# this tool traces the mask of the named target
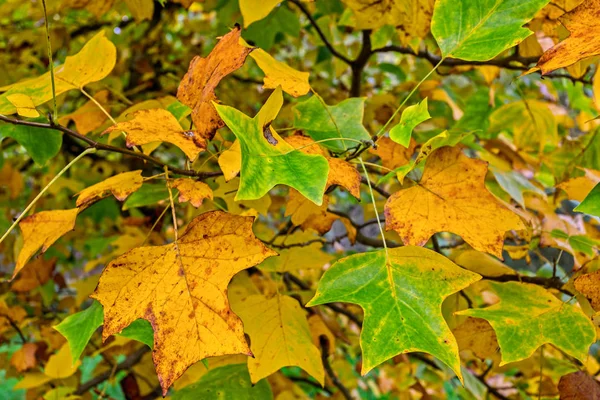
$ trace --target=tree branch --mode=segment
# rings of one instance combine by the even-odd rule
[[[64,126],[58,124],[37,122],[14,119],[0,114],[0,120],[11,124],[45,129],[58,130],[71,137],[79,140],[100,151],[105,151],[117,153],[138,158],[151,163],[162,168],[167,167],[169,171],[175,174],[199,178],[204,179],[216,176],[222,175],[222,172],[202,172],[191,170],[186,170],[170,166],[157,158],[138,152],[122,148],[100,143]]]
[[[349,59],[349,58],[338,52],[328,40],[321,29],[318,25],[316,21],[306,7],[300,1],[296,0],[288,0],[292,3],[299,8],[302,13],[306,16],[310,23],[314,28],[324,44],[332,54],[335,57],[341,60],[352,67],[353,61]]]
[[[348,388],[346,388],[336,375],[330,364],[328,359],[329,355],[329,351],[330,345],[328,339],[324,336],[319,337],[322,350],[322,361],[324,369],[334,385],[338,388],[346,400],[354,400]]]

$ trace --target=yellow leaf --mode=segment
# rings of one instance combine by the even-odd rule
[[[286,249],[279,250],[279,256],[267,259],[260,266],[261,270],[281,272],[288,272],[309,269],[320,269],[332,260],[332,255],[327,253],[322,250],[322,244],[316,242],[306,246],[297,246]],[[286,241],[286,244],[290,244],[291,241]]]
[[[4,301],[0,299],[0,334],[4,333],[7,329],[13,329],[12,324],[19,324],[27,317],[27,313],[21,306],[8,307]]]
[[[229,148],[221,153],[218,159],[218,163],[223,173],[225,180],[229,181],[237,176],[240,171],[241,167],[241,149],[239,141],[236,139]]]
[[[125,2],[135,20],[139,22],[146,20],[151,20],[154,12],[154,0],[125,0]]]
[[[575,200],[580,202],[584,200],[585,198],[598,183],[600,183],[600,171],[585,169],[585,175],[580,177],[573,178],[559,184],[556,187],[564,190],[567,194],[569,199]]]
[[[119,174],[111,177],[101,182],[87,188],[80,192],[76,202],[76,207],[82,207],[87,205],[90,203],[108,196],[111,192],[119,201],[124,201],[130,194],[136,191],[142,186],[143,183],[142,170],[137,170]]]
[[[17,169],[13,168],[12,165],[5,161],[4,164],[0,170],[0,185],[1,189],[0,192],[5,193],[6,189],[8,189],[9,198],[12,200],[16,199],[21,193],[23,189],[24,185],[23,179],[20,173]]]
[[[194,160],[199,153],[206,149],[206,140],[194,131],[185,131],[175,117],[169,111],[162,109],[137,110],[133,115],[133,119],[124,122],[120,122],[108,128],[103,134],[105,134],[115,131],[125,131],[127,134],[126,140],[127,146],[140,145],[158,141],[171,143],[181,149],[190,160]]]
[[[416,148],[416,142],[411,138],[408,149],[385,136],[378,139],[376,149],[370,149],[369,152],[380,157],[383,166],[391,170],[408,164]]]
[[[26,264],[26,265],[21,271],[17,279],[13,280],[11,286],[11,290],[17,292],[28,292],[46,283],[52,276],[56,263],[56,258],[45,261],[43,257],[39,257]]]
[[[459,147],[442,147],[430,155],[426,162],[422,178],[418,184],[410,188],[398,191],[389,198],[385,206],[386,228],[395,230],[400,236],[405,244],[423,246],[434,233],[446,231],[459,235],[476,250],[487,252],[502,258],[502,249],[505,231],[513,229],[522,229],[524,225],[518,216],[500,204],[486,189],[484,183],[487,170],[487,163],[465,156]]]
[[[468,350],[472,351],[475,356],[483,360],[487,358],[499,363],[500,359],[499,347],[495,332],[489,322],[483,319],[478,318],[468,317],[463,323],[453,330],[453,333],[456,338],[458,346],[461,351]]]
[[[21,229],[23,240],[23,246],[19,254],[13,274],[12,278],[13,280],[29,260],[40,248],[42,253],[46,251],[55,241],[68,232],[74,229],[76,217],[80,209],[76,208],[75,209],[46,211],[40,212],[25,218],[20,222],[19,226]]]
[[[253,383],[276,372],[281,368],[287,366],[297,366],[303,369],[316,379],[320,384],[324,385],[324,372],[319,349],[313,344],[306,316],[296,299],[286,296],[277,295],[270,299],[260,295],[252,295],[233,307],[243,320],[246,333],[250,336],[252,352],[255,356],[247,361],[251,379]]]
[[[49,377],[55,379],[64,379],[74,374],[77,370],[82,361],[78,360],[73,364],[69,345],[66,342],[57,353],[51,356],[45,366],[44,373]]]
[[[289,194],[289,200],[286,206],[285,212],[285,216],[291,216],[291,222],[295,225],[302,225],[311,216],[315,217],[325,213],[329,204],[329,197],[324,195],[322,206],[317,206],[316,204],[305,197],[296,190],[291,187]]]
[[[240,271],[256,265],[276,253],[263,245],[252,233],[253,217],[241,217],[218,211],[213,211],[201,215],[192,221],[177,242],[162,246],[135,248],[114,260],[104,270],[96,290],[91,297],[97,299],[104,306],[104,339],[119,332],[139,317],[150,321],[154,330],[154,343],[153,358],[164,395],[172,384],[192,364],[207,357],[232,354],[250,354],[239,318],[230,310],[226,292],[227,285],[233,276]]]
[[[67,57],[64,65],[55,68],[55,74],[56,96],[72,89],[78,89],[89,83],[103,80],[112,70],[116,62],[116,47],[104,35],[104,31],[99,31],[76,55]],[[8,101],[8,97],[17,94],[29,95],[35,107],[52,99],[52,88],[50,71],[38,77],[26,80],[0,88],[0,91],[6,91],[0,98],[0,114],[12,114],[17,111],[16,107]]]
[[[35,388],[49,382],[52,378],[40,372],[32,372],[30,373],[26,373],[22,379],[14,386],[13,385],[13,390],[26,389],[30,389]]]
[[[569,37],[555,45],[544,53],[537,64],[536,69],[541,69],[542,74],[547,74],[557,69],[569,66],[585,58],[600,54],[600,40],[595,29],[590,29],[590,27],[595,25],[600,11],[600,0],[587,0],[574,9],[560,17],[559,20],[570,33]]]
[[[505,275],[517,275],[517,272],[500,261],[493,257],[485,253],[470,249],[465,250],[455,250],[451,253],[449,258],[458,265],[466,269],[477,273],[485,277],[495,277]]]
[[[224,177],[218,177],[215,181],[218,185],[218,189],[214,190],[213,195],[216,198],[221,198],[227,205],[227,209],[230,213],[240,215],[248,212],[253,209],[259,213],[266,216],[267,215],[272,202],[270,195],[266,195],[257,200],[251,200],[235,201],[236,192],[239,186],[239,178],[235,178],[227,182],[225,181]]]
[[[224,77],[240,68],[244,63],[247,56],[253,49],[240,44],[241,30],[238,26],[222,37],[206,58],[196,56],[191,61],[189,67],[178,88],[177,97],[182,103],[192,108],[192,118],[194,125],[201,139],[211,139],[217,130],[225,125],[222,121],[212,103],[217,100],[214,90],[219,83]]]
[[[600,110],[600,63],[596,66],[596,70],[593,77],[593,82],[592,86],[593,90],[593,98],[596,109]]]
[[[301,72],[291,67],[286,64],[276,60],[270,55],[262,49],[256,49],[249,55],[255,60],[259,67],[265,74],[263,87],[266,89],[274,89],[281,85],[282,90],[294,97],[302,96],[306,94],[310,91],[309,76],[309,72]]]
[[[244,28],[246,28],[254,22],[261,20],[267,16],[282,0],[240,0],[239,3],[240,10],[244,21]]]
[[[600,311],[600,271],[596,271],[591,273],[581,275],[577,277],[574,281],[574,286],[576,290],[586,297],[595,311]]]
[[[329,342],[329,345],[331,349],[335,348],[336,339],[334,335],[321,317],[317,314],[312,314],[308,319],[309,326],[313,342],[316,346],[320,347],[320,336],[326,336]]]
[[[206,198],[213,199],[213,193],[211,188],[205,183],[188,178],[178,178],[173,182],[172,187],[179,190],[179,196],[178,201],[181,203],[189,201],[193,206],[197,208],[201,206],[204,199]]]
[[[7,100],[16,108],[18,115],[29,118],[35,118],[39,116],[39,114],[32,99],[27,95],[20,93],[16,93],[14,94],[6,96]]]

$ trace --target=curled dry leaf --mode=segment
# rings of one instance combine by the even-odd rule
[[[585,0],[577,7],[559,18],[560,21],[570,33],[569,37],[555,45],[544,53],[533,70],[541,69],[543,75],[547,74],[557,69],[569,66],[583,59],[600,54],[600,39],[595,29],[589,29],[597,23],[600,16],[600,0]]]
[[[42,253],[46,251],[55,241],[65,234],[74,229],[75,223],[79,208],[73,208],[75,209],[63,210],[43,211],[32,215],[23,219],[19,225],[21,229],[23,240],[23,246],[18,256],[13,274],[12,279],[21,271],[32,256],[41,248]]]
[[[189,201],[193,206],[197,208],[201,206],[204,199],[206,198],[213,199],[213,190],[205,183],[188,178],[178,178],[172,183],[172,187],[179,190],[179,196],[178,201],[181,203]]]
[[[192,119],[199,138],[204,140],[211,139],[219,128],[223,127],[224,123],[216,111],[212,103],[217,100],[214,90],[219,83],[224,77],[240,68],[244,63],[247,56],[253,49],[240,44],[241,30],[237,25],[232,31],[222,37],[206,58],[197,56],[192,59],[188,71],[182,79],[177,92],[177,98],[184,104],[192,109]]]
[[[431,154],[427,160],[421,180],[415,186],[395,192],[385,204],[386,230],[395,230],[406,244],[424,246],[433,234],[446,231],[458,234],[476,250],[487,252],[501,258],[505,232],[512,229],[522,229],[524,225],[518,216],[498,202],[486,188],[484,183],[488,163],[465,156],[459,147],[442,147]]]
[[[134,145],[142,145],[153,142],[167,142],[176,146],[182,150],[190,160],[194,160],[199,153],[206,149],[206,140],[198,135],[196,131],[185,131],[181,126],[176,118],[169,111],[162,109],[151,109],[147,110],[139,110],[133,114],[133,119],[124,122],[120,122],[112,126],[102,133],[105,134],[115,131],[125,131],[127,134],[126,140],[128,148]]]
[[[140,317],[150,321],[154,330],[154,342],[153,359],[164,395],[172,384],[192,364],[207,357],[232,354],[252,354],[245,340],[241,321],[230,309],[226,291],[228,283],[237,272],[259,264],[266,258],[278,254],[265,246],[252,233],[253,217],[241,217],[218,211],[213,211],[201,215],[192,221],[177,242],[162,246],[134,248],[111,262],[102,274],[97,288],[91,297],[97,299],[104,307],[104,322],[103,339],[117,333]]]
[[[143,183],[142,170],[136,170],[115,175],[101,182],[87,188],[80,192],[76,202],[76,207],[82,207],[87,205],[90,203],[108,196],[110,194],[114,195],[117,200],[123,201],[132,193],[136,191],[142,186]]]

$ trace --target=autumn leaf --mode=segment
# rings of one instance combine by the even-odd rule
[[[43,211],[24,218],[19,224],[23,239],[23,246],[18,256],[12,278],[13,280],[17,275],[25,266],[32,256],[40,250],[42,254],[57,240],[65,234],[73,230],[79,209],[75,208],[76,209],[64,210]]]
[[[255,357],[248,360],[248,366],[252,382],[255,383],[286,366],[298,366],[306,371],[320,383],[324,385],[324,372],[319,349],[313,344],[305,312],[300,306],[297,300],[288,296],[277,295],[269,299],[262,295],[251,295],[233,306],[233,310],[239,315],[244,324],[245,332],[250,336],[252,353]]]
[[[176,242],[163,246],[135,248],[116,259],[107,266],[93,295],[103,306],[105,315],[104,321],[103,338],[119,332],[138,318],[144,318],[151,323],[155,333],[154,362],[164,395],[176,379],[192,364],[207,357],[230,354],[251,354],[243,334],[242,324],[238,317],[231,312],[225,291],[228,283],[237,272],[258,264],[266,258],[277,254],[256,239],[252,233],[252,217],[241,217],[214,210],[195,218]]]
[[[581,212],[600,217],[600,184],[599,182],[574,210],[575,211]]]
[[[370,149],[369,152],[378,156],[381,160],[383,166],[389,169],[395,169],[404,165],[408,165],[411,160],[411,157],[415,150],[416,146],[416,142],[412,139],[407,147],[403,146],[384,136],[379,139],[377,143],[377,147],[374,149]]]
[[[579,275],[574,281],[574,286],[576,290],[585,296],[590,303],[593,309],[600,312],[600,271],[595,271],[595,272]]]
[[[206,141],[204,137],[200,136],[198,131],[185,131],[174,116],[169,111],[162,109],[152,109],[148,110],[139,110],[133,114],[133,119],[113,125],[102,133],[105,134],[115,131],[123,131],[127,133],[127,146],[142,145],[154,142],[167,142],[173,144],[182,150],[190,160],[194,160],[200,152],[206,149]]]
[[[204,199],[213,199],[213,191],[208,185],[202,182],[187,178],[178,178],[173,181],[172,187],[179,190],[178,202],[183,203],[189,201],[193,206],[197,208],[201,206]]]
[[[20,93],[14,93],[16,94],[7,95],[6,97],[9,102],[16,108],[18,115],[29,118],[35,118],[39,117],[39,112],[38,112],[32,99],[27,95]]]
[[[538,62],[535,69],[541,69],[543,76],[559,68],[570,66],[583,59],[600,54],[600,42],[594,32],[590,27],[598,17],[600,13],[600,0],[587,0],[582,2],[579,6],[561,16],[559,20],[570,33],[568,37],[548,50],[546,50]]]
[[[232,107],[216,105],[217,111],[240,142],[242,157],[240,177],[241,181],[239,189],[236,195],[236,200],[254,200],[262,197],[277,184],[284,184],[296,189],[313,202],[321,205],[329,167],[327,162],[323,156],[305,154],[295,149],[281,138],[270,124],[277,115],[283,103],[281,88],[279,87],[272,94],[256,116],[252,119]],[[310,168],[305,167],[310,164]]]
[[[130,194],[141,188],[143,182],[142,171],[140,170],[136,170],[115,175],[103,181],[89,187],[80,192],[76,202],[76,207],[83,207],[107,196],[111,194],[120,201],[124,201]]]
[[[33,368],[37,366],[37,360],[35,354],[38,348],[35,343],[24,343],[22,347],[18,351],[14,352],[10,360],[10,364],[15,367],[16,371],[23,372]]]
[[[249,54],[256,62],[259,67],[265,73],[263,89],[275,89],[280,85],[283,91],[295,97],[303,96],[310,91],[309,76],[309,72],[301,72],[292,68],[286,64],[278,61],[262,49],[256,49]]]
[[[588,375],[583,371],[578,371],[576,372],[570,373],[561,377],[558,386],[558,392],[559,390],[561,400],[593,400],[600,397],[600,383],[594,378]]]
[[[43,285],[50,280],[54,271],[56,265],[57,259],[53,258],[49,260],[46,260],[42,257],[38,257],[33,260],[29,261],[12,282],[11,285],[11,290],[18,292],[27,292]]]
[[[541,287],[529,284],[514,282],[502,283],[490,282],[491,287],[499,298],[499,303],[483,309],[469,309],[458,312],[457,314],[486,319],[492,326],[496,333],[501,351],[502,359],[500,366],[528,358],[543,344],[550,343],[572,356],[583,362],[587,358],[589,346],[595,341],[596,335],[595,328],[591,322],[579,308],[561,301]]]
[[[104,111],[109,112],[111,108],[109,102],[109,91],[103,90],[98,92],[93,96],[94,101],[90,100],[74,112],[64,116],[59,119],[60,124],[67,125],[70,120],[74,121],[77,131],[81,134],[85,135],[101,127],[108,118]],[[96,102],[100,104],[104,109],[99,108]]]
[[[226,76],[240,68],[244,63],[247,56],[253,49],[240,44],[241,30],[238,26],[225,35],[224,35],[206,58],[196,56],[190,63],[188,71],[181,81],[177,93],[177,98],[184,104],[192,109],[192,118],[197,136],[196,141],[200,143],[213,137],[216,131],[224,125],[212,103],[217,100],[214,90],[221,80]]]
[[[523,27],[550,0],[532,0],[525,2],[518,0],[485,0],[474,2],[470,0],[438,0],[435,5],[431,26],[431,31],[439,46],[444,58],[449,57],[472,61],[484,61],[492,59],[503,51],[516,45],[532,34],[530,30]]]
[[[267,16],[282,0],[240,0],[239,5],[240,10],[242,14],[244,21],[244,27],[246,28],[254,22],[261,20]]]
[[[116,47],[105,36],[104,31],[99,31],[76,55],[68,57],[63,65],[55,67],[55,91],[57,96],[69,90],[79,89],[88,84],[102,80],[112,71],[116,62]],[[38,77],[26,80],[0,88],[0,91],[6,91],[0,97],[0,114],[12,114],[17,112],[17,107],[10,102],[8,98],[16,94],[21,94],[29,97],[34,106],[41,105],[52,99],[52,85],[50,71]]]
[[[397,248],[357,254],[338,260],[321,278],[316,295],[306,306],[313,306],[334,302],[347,302],[360,305],[365,313],[363,329],[361,333],[361,346],[363,353],[362,375],[397,354],[419,351],[430,353],[442,361],[462,378],[456,341],[441,314],[441,303],[448,296],[466,287],[480,279],[479,275],[463,270],[444,257],[430,250],[412,246]]]
[[[385,207],[386,229],[398,232],[405,244],[423,246],[435,232],[448,231],[459,235],[476,250],[487,252],[502,258],[502,249],[505,230],[522,229],[524,226],[518,216],[500,204],[486,189],[484,183],[487,167],[485,163],[465,156],[459,147],[443,147],[432,153],[427,160],[421,180],[410,188],[401,190],[393,194],[388,200]]]

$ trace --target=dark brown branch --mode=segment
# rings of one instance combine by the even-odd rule
[[[301,12],[305,15],[321,39],[325,46],[326,46],[333,56],[341,60],[350,66],[354,63],[349,58],[338,52],[328,40],[319,26],[316,21],[306,7],[298,0],[288,0],[292,3],[299,8]]]
[[[71,137],[79,140],[100,151],[106,151],[125,155],[138,158],[151,163],[162,168],[166,167],[174,174],[195,177],[200,179],[204,179],[216,176],[222,175],[222,172],[202,172],[191,170],[186,170],[170,166],[157,158],[138,152],[97,142],[96,141],[66,127],[58,124],[36,122],[13,119],[0,114],[0,120],[15,125],[19,125],[45,129],[58,130]]]
[[[139,362],[146,353],[150,351],[150,348],[145,345],[131,354],[122,362],[117,365],[114,369],[114,374],[122,370],[128,370]],[[113,370],[111,369],[101,374],[96,376],[90,380],[78,387],[74,394],[77,395],[82,395],[101,383],[109,379],[113,374]]]
[[[346,388],[336,375],[330,364],[328,359],[330,352],[330,345],[328,339],[324,336],[320,336],[320,342],[322,350],[322,361],[325,371],[331,380],[334,385],[338,388],[346,400],[354,400],[348,388]]]
[[[362,30],[362,44],[361,49],[356,59],[351,63],[352,71],[352,82],[350,92],[350,97],[359,97],[361,93],[362,77],[364,69],[369,60],[372,53],[372,48],[370,36],[372,30]]]
[[[22,331],[19,327],[17,323],[8,315],[6,314],[0,314],[0,317],[6,318],[6,319],[11,327],[16,331],[20,338],[23,344],[27,343],[27,339],[24,335]]]
[[[372,189],[384,197],[388,198],[389,197],[392,195],[384,189],[376,185],[372,182],[371,181],[371,185]],[[363,176],[361,176],[361,183],[365,185],[368,185],[367,180],[368,179]]]
[[[492,276],[482,276],[483,279],[498,282],[520,282],[534,284],[549,289],[555,289],[561,292],[570,296],[573,296],[574,294],[567,290],[563,288],[564,285],[560,278],[556,277],[546,278],[545,277],[529,276],[514,274],[504,274],[506,275]]]

